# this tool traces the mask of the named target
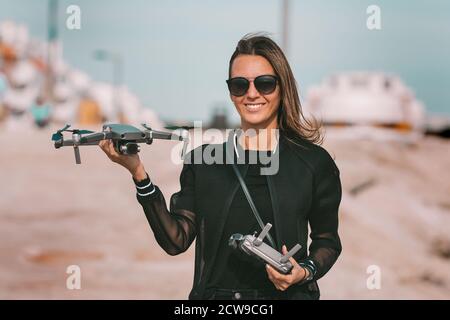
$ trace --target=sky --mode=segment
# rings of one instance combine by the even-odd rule
[[[162,119],[192,121],[209,119],[215,106],[226,108],[229,116],[235,121],[239,118],[229,98],[226,83],[228,63],[239,39],[248,32],[266,31],[280,44],[282,20],[281,0],[228,0],[224,1],[192,0],[127,0],[59,0],[59,33],[64,46],[64,57],[69,64],[88,73],[95,80],[112,82],[112,65],[93,59],[93,51],[100,49],[121,53],[125,61],[125,83],[141,100],[144,105],[154,109]],[[289,14],[289,43],[287,55],[300,89],[301,101],[305,100],[308,88],[333,73],[358,70],[381,71],[398,75],[425,105],[429,113],[450,114],[450,0],[415,1],[399,0],[394,1],[336,0],[291,0]],[[33,38],[46,39],[47,0],[0,0],[0,21],[10,19],[27,25]],[[66,8],[73,3],[81,8],[81,30],[68,30],[65,25],[67,17]],[[366,27],[367,7],[374,4],[381,8],[381,30],[370,30]]]

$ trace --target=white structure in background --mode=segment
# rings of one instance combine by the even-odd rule
[[[132,93],[125,85],[115,89],[111,84],[106,83],[94,82],[87,74],[68,65],[63,58],[63,47],[61,43],[55,43],[51,49],[53,57],[50,68],[55,76],[54,97],[52,112],[52,120],[60,124],[69,123],[75,125],[79,120],[78,115],[80,103],[85,97],[94,100],[99,106],[103,116],[107,122],[117,121],[116,108],[123,113],[125,119],[131,124],[138,125],[145,122],[155,129],[162,129],[163,125],[154,112],[147,108],[143,107],[137,96]],[[32,127],[33,120],[29,111],[38,96],[43,93],[45,76],[35,62],[39,61],[46,64],[49,48],[47,43],[34,39],[30,39],[26,26],[10,21],[2,21],[0,25],[0,42],[13,49],[14,53],[18,60],[6,75],[9,79],[10,85],[6,89],[3,100],[12,113],[6,121],[6,128]]]
[[[164,126],[153,111],[148,108],[142,106],[139,99],[132,93],[129,90],[126,86],[122,86],[117,89],[117,92],[114,92],[114,88],[111,84],[97,82],[91,85],[87,93],[89,97],[99,104],[107,122],[112,121],[115,119],[116,108],[121,111],[129,123],[133,124],[148,123],[153,128],[157,128],[162,129]]]
[[[75,95],[73,88],[69,85],[62,82],[55,85],[53,94],[54,96],[54,100],[52,116],[53,120],[60,124],[67,123],[74,123],[77,119],[77,113],[79,102],[79,97]]]
[[[29,61],[21,61],[16,63],[10,73],[10,86],[7,88],[4,99],[4,103],[14,112],[18,114],[26,112],[37,97],[39,92],[39,76],[34,66]]]
[[[22,24],[17,24],[12,21],[5,21],[0,24],[0,37],[2,42],[10,47],[14,48],[16,54],[19,59],[24,58],[27,54],[30,38],[29,40],[29,35],[28,30],[26,26]]]
[[[53,111],[52,116],[53,120],[60,124],[69,123],[75,123],[78,119],[78,108],[82,98],[90,84],[90,80],[89,77],[80,71],[73,69],[60,58],[52,63],[52,69],[54,73],[56,82],[54,88],[53,94],[55,100],[53,106]]]
[[[404,85],[402,81],[396,76],[373,72],[351,72],[331,76],[323,81],[321,85],[313,87],[308,90],[306,103],[304,107],[306,115],[311,114],[324,123],[328,136],[360,139],[365,138],[387,140],[413,141],[422,136],[425,128],[426,120],[425,109],[422,103],[416,100],[412,91]]]
[[[146,123],[150,126],[155,129],[162,129],[164,125],[158,118],[154,112],[150,109],[143,106],[140,101],[138,97],[131,92],[126,86],[121,86],[118,90],[118,96],[117,96],[119,108],[123,113],[125,118],[128,122],[136,124]]]
[[[145,123],[150,127],[153,129],[158,130],[163,130],[164,132],[164,123],[160,120],[156,114],[152,109],[145,107],[141,109],[139,116],[139,121],[135,121],[135,126],[139,124],[138,128],[140,128],[140,124]]]
[[[17,62],[10,72],[9,78],[10,80],[10,86],[8,86],[4,95],[3,103],[10,111],[12,116],[8,119],[7,126],[8,130],[19,130],[26,127],[32,127],[34,121],[28,111],[39,95],[39,75],[33,64],[25,60]]]
[[[90,87],[87,93],[87,95],[97,103],[98,103],[102,111],[102,113],[106,119],[112,119],[114,116],[114,89],[112,85],[107,83],[95,82]]]
[[[73,89],[76,94],[79,95],[83,95],[88,89],[91,84],[91,80],[89,76],[85,73],[81,71],[73,69],[67,71],[66,78],[66,80],[70,85]]]

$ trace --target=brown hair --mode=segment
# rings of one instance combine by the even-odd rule
[[[303,115],[295,79],[287,59],[279,46],[265,34],[258,33],[256,34],[247,34],[239,41],[235,51],[231,57],[229,65],[229,77],[231,77],[231,70],[234,59],[238,56],[244,54],[261,56],[267,59],[272,66],[279,79],[281,98],[280,105],[278,111],[278,128],[291,141],[297,138],[304,139],[317,144],[322,144],[323,138],[320,130],[321,125],[315,118],[307,119]]]

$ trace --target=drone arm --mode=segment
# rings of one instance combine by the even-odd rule
[[[155,139],[172,140],[175,138],[175,140],[180,140],[178,135],[172,133],[159,131],[152,130],[151,133],[152,138]]]
[[[98,132],[100,133],[95,133],[81,137],[80,141],[80,145],[94,145],[99,143],[100,141],[110,139],[112,138],[112,133],[110,132]]]
[[[69,139],[65,140],[61,140],[55,141],[55,148],[57,148],[57,149],[61,147],[69,146],[73,146],[75,145],[73,140],[72,139]],[[83,143],[78,144],[80,145],[98,145],[99,141],[93,141],[95,142]]]
[[[54,145],[56,149],[66,146],[72,146],[74,145],[74,141],[71,139],[64,140],[62,139],[54,142]]]

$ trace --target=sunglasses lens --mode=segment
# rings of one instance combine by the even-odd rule
[[[228,87],[231,94],[235,96],[243,96],[247,91],[249,87],[249,82],[247,79],[243,78],[233,78],[228,81]]]
[[[272,93],[275,89],[277,84],[277,80],[276,77],[272,76],[261,76],[257,78],[256,78],[254,82],[256,89],[262,94],[268,94]]]

